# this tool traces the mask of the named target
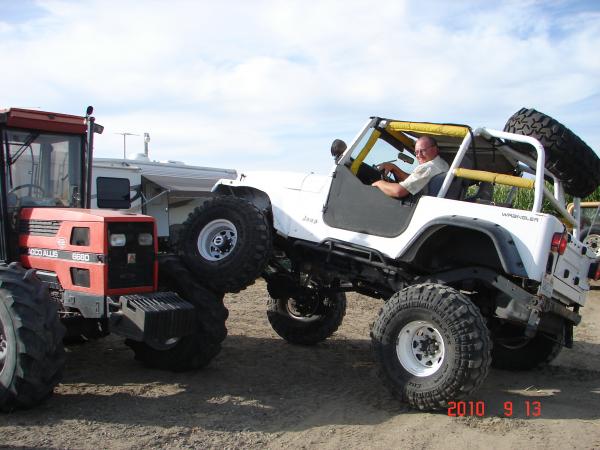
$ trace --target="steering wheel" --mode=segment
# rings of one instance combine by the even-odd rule
[[[14,187],[8,191],[8,194],[14,193],[15,191],[26,188],[38,190],[42,195],[42,197],[47,197],[47,195],[43,187],[40,186],[35,184],[29,183],[25,184],[24,184]]]
[[[399,181],[394,173],[390,171],[386,173],[385,169],[381,169],[376,165],[372,166],[380,173],[380,176],[381,180],[392,183],[398,183]]]

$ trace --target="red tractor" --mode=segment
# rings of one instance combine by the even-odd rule
[[[178,371],[202,367],[216,355],[226,334],[225,322],[227,314],[222,295],[209,291],[199,284],[174,255],[159,255],[154,218],[116,210],[129,208],[130,188],[128,179],[100,178],[97,183],[98,207],[111,209],[89,209],[91,197],[91,166],[94,133],[102,133],[102,127],[96,124],[90,106],[85,117],[12,108],[0,111],[0,410],[30,407],[47,397],[60,381],[65,359],[63,341],[67,338],[92,338],[104,336],[111,332],[124,336],[138,359],[147,366]]]

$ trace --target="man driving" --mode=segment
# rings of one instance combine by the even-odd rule
[[[371,184],[378,188],[387,195],[398,198],[403,198],[409,195],[415,195],[421,191],[435,175],[449,171],[449,166],[439,155],[439,149],[436,140],[430,136],[422,136],[415,142],[415,154],[419,164],[411,174],[405,172],[390,162],[386,162],[379,165],[378,169],[384,171],[385,175],[394,177],[397,182],[379,180]]]

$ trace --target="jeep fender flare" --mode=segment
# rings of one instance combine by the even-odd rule
[[[271,201],[269,195],[263,191],[254,187],[244,186],[233,186],[222,184],[217,184],[212,191],[214,195],[229,195],[242,198],[255,205],[258,209],[262,211],[273,226],[273,214]]]
[[[440,238],[451,233],[457,233],[465,239],[468,235],[479,238],[486,237],[493,246],[501,268],[506,274],[527,278],[527,273],[521,257],[512,236],[498,224],[476,218],[456,216],[443,216],[427,223],[410,242],[407,249],[399,256],[398,260],[409,263],[414,263],[423,257],[423,252],[436,247],[434,241],[441,242]],[[477,248],[471,251],[477,260]],[[461,242],[456,242],[457,246],[460,247]],[[472,231],[478,234],[473,236]],[[481,263],[486,261],[473,261]],[[463,253],[466,249],[460,249]]]

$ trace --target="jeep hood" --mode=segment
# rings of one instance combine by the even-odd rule
[[[301,190],[311,192],[319,192],[329,180],[329,176],[306,173],[283,171],[239,171],[237,179],[227,183],[229,180],[221,180],[220,183],[227,184],[253,186],[259,188],[264,187],[267,192],[269,187],[283,188],[293,190]]]

